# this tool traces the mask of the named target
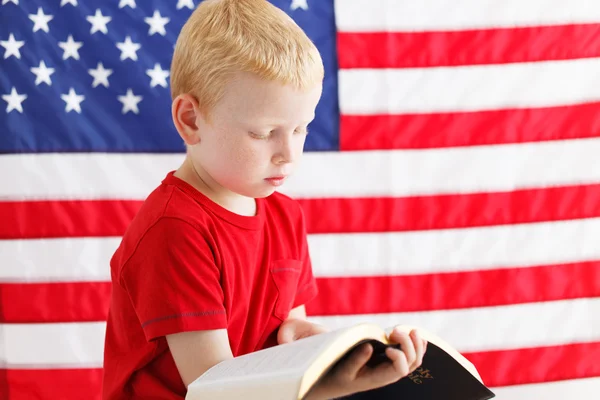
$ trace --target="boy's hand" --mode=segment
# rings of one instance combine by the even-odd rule
[[[386,354],[390,361],[381,364],[374,368],[370,368],[366,364],[372,355],[373,349],[370,344],[363,345],[358,348],[343,362],[336,367],[326,379],[319,383],[309,395],[307,399],[313,400],[330,399],[377,388],[393,383],[408,375],[421,365],[427,344],[418,334],[416,330],[412,330],[410,335],[394,329],[390,336],[390,341],[400,344],[401,349],[386,348]]]
[[[301,339],[329,331],[326,327],[312,323],[304,319],[290,318],[283,322],[279,329],[277,339],[279,344],[289,343]]]

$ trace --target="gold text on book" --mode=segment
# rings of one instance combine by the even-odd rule
[[[434,378],[429,370],[422,367],[419,367],[412,373],[408,375],[408,377],[413,383],[418,384],[422,384],[425,380]]]

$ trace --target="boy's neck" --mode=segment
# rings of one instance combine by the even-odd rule
[[[216,183],[207,173],[194,165],[187,156],[182,165],[175,171],[174,176],[186,182],[214,202],[231,212],[244,216],[256,216],[256,200],[252,198],[246,197],[230,191]]]

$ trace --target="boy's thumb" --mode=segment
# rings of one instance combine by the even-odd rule
[[[292,329],[286,329],[287,325],[282,325],[279,330],[277,336],[278,344],[282,344],[289,343],[294,341],[294,333]]]

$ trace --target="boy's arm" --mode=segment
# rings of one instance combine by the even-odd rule
[[[306,310],[304,305],[301,305],[291,310],[289,314],[287,319],[302,319],[306,320],[307,319]]]
[[[227,332],[225,329],[196,331],[183,332],[165,336],[180,375],[186,387],[205,372],[213,366],[225,360],[233,358],[233,355],[229,343]]]

